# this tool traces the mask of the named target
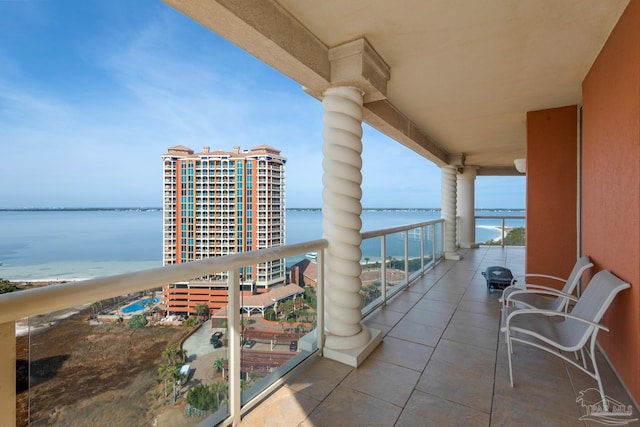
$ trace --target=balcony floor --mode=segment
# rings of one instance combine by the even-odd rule
[[[510,387],[505,343],[499,331],[500,305],[498,301],[500,292],[488,293],[482,271],[493,265],[506,266],[516,275],[524,273],[524,248],[482,248],[464,251],[462,261],[445,261],[389,301],[386,307],[377,310],[362,322],[369,327],[383,331],[383,342],[358,370],[322,357],[291,379],[243,418],[241,426],[409,426],[422,425],[499,426],[528,425],[567,426],[596,424],[579,420],[584,410],[576,400],[578,392],[597,386],[595,381],[559,359],[536,349],[515,345],[514,365],[515,387]],[[599,361],[606,395],[628,405],[631,400],[600,353]]]

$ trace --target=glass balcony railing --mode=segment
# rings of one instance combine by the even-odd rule
[[[187,420],[188,425],[196,425],[205,420],[207,425],[237,419],[282,382],[296,366],[303,365],[322,352],[324,324],[324,251],[328,244],[325,239],[213,258],[109,277],[41,287],[0,296],[0,346],[14,348],[14,327],[18,331],[15,356],[17,379],[8,374],[0,377],[0,391],[15,388],[18,424],[101,425],[146,425],[158,417],[176,415]],[[363,233],[363,252],[380,254],[362,260],[364,313],[370,312],[429,268],[442,256],[442,219],[408,226]],[[314,253],[318,273],[317,284],[259,304],[247,304],[252,292],[240,278],[249,266]],[[228,313],[201,313],[186,319],[168,313],[162,299],[170,297],[193,309],[219,290],[203,285],[189,295],[185,284],[191,279],[222,274],[228,278]],[[161,285],[181,282],[183,287],[162,292]],[[13,393],[1,394],[7,409]]]
[[[526,216],[512,215],[509,216],[496,214],[496,215],[475,216],[476,242],[481,245],[510,246],[525,246],[526,242]]]
[[[427,222],[363,233],[362,253],[374,253],[377,247],[379,255],[375,257],[365,257],[361,262],[363,269],[361,294],[363,298],[362,314],[366,315],[387,301],[387,299],[408,285],[441,258],[443,254],[442,244],[443,240],[443,220],[436,220]]]

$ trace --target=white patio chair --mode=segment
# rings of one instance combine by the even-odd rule
[[[566,312],[571,300],[576,301],[577,299],[573,294],[584,272],[593,266],[588,256],[583,256],[577,260],[567,280],[555,276],[543,274],[527,274],[514,277],[512,282],[512,286],[506,288],[500,300],[504,306],[512,306],[520,308],[535,308]],[[528,283],[515,285],[516,280],[523,278],[526,280],[533,277],[539,277],[556,280],[565,284],[561,290],[549,287]]]
[[[621,280],[607,270],[603,270],[594,275],[586,289],[570,313],[538,309],[519,309],[512,307],[504,307],[502,313],[502,330],[505,334],[508,350],[509,371],[511,386],[514,384],[512,362],[513,342],[517,342],[538,348],[559,357],[587,374],[597,381],[600,393],[604,401],[605,397],[602,383],[595,359],[595,346],[597,334],[600,330],[609,331],[607,327],[598,323],[601,319],[615,297],[619,292],[631,286],[627,283]],[[584,348],[590,359],[591,369],[583,358],[583,366],[561,353],[561,351],[575,352]]]

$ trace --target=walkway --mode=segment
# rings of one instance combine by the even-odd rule
[[[482,271],[493,265],[505,266],[517,274],[524,273],[524,248],[483,248],[465,251],[461,262],[445,261],[405,291],[394,297],[387,306],[374,312],[364,323],[385,333],[383,342],[360,368],[356,369],[322,358],[290,380],[245,417],[241,426],[422,426],[426,425],[457,426],[511,426],[515,425],[582,426],[596,424],[579,420],[584,409],[575,401],[579,392],[596,386],[593,380],[556,358],[541,351],[515,346],[515,388],[509,386],[506,347],[499,331],[499,293],[488,294]],[[627,405],[631,400],[600,355],[606,395]]]

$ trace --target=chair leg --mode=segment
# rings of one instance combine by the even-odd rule
[[[511,387],[515,386],[514,385],[513,377],[512,360],[512,345],[510,337],[507,331],[506,336],[507,334],[507,343],[508,359],[510,382]]]
[[[609,412],[608,404],[608,400],[605,395],[602,382],[597,364],[595,352],[595,341],[596,334],[593,334],[590,345],[589,354],[593,368],[595,378],[597,382],[599,391],[602,399],[604,414]],[[584,362],[584,363],[586,367],[586,362]]]

